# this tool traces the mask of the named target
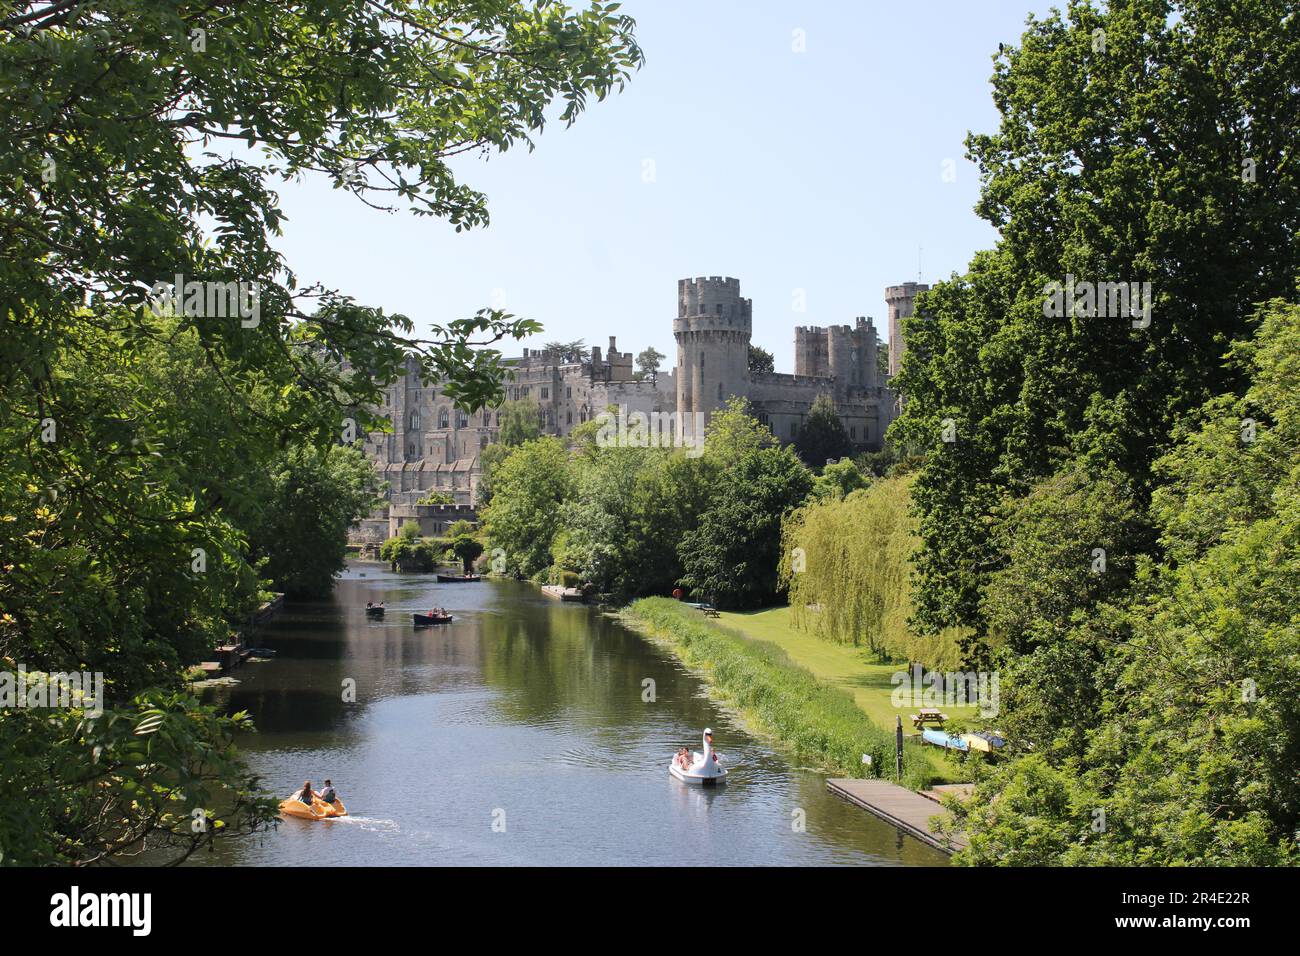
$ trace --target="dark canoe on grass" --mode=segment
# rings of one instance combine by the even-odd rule
[[[365,609],[366,617],[382,618],[385,613],[385,608],[381,606],[376,607],[372,606]]]
[[[440,583],[467,583],[478,582],[482,580],[481,575],[456,575],[436,574],[436,580]]]
[[[415,626],[427,626],[431,625],[449,623],[452,619],[452,615],[431,615],[416,613],[413,615]]]

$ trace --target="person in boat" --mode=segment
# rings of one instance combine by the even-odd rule
[[[338,798],[335,789],[333,788],[331,780],[327,778],[324,782],[323,790],[319,793],[319,797],[323,802],[333,804]]]
[[[317,795],[312,788],[310,780],[305,781],[301,790],[295,793],[291,799],[296,799],[308,806],[312,805],[314,799]]]
[[[686,770],[691,766],[690,754],[688,748],[684,746],[679,748],[676,756],[675,761],[681,769]]]

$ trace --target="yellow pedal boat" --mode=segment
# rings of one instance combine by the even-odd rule
[[[333,818],[348,815],[345,807],[340,801],[336,800],[332,803],[326,803],[318,798],[314,799],[310,808],[300,800],[291,798],[283,801],[279,804],[279,809],[282,814],[293,817],[316,820]]]

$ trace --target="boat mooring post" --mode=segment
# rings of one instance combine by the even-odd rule
[[[903,757],[903,729],[901,715],[896,715],[896,778],[901,784]]]

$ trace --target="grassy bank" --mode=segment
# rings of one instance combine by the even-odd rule
[[[863,648],[828,641],[793,626],[790,608],[782,606],[751,612],[722,612],[721,622],[753,640],[768,641],[780,647],[798,665],[807,669],[820,681],[842,689],[851,696],[859,708],[878,726],[892,732],[897,717],[901,716],[910,733],[909,714],[916,710],[913,706],[895,707],[892,698],[895,687],[890,678],[906,664],[873,662]],[[925,746],[922,750],[934,774],[946,783],[967,778],[936,748]],[[973,703],[968,705],[945,704],[943,709],[954,718],[975,717],[979,708]]]
[[[703,619],[696,610],[668,598],[647,598],[632,603],[624,614],[631,623],[644,625],[655,637],[669,644],[685,664],[702,670],[725,699],[744,713],[758,731],[771,735],[801,758],[810,760],[838,774],[856,777],[894,774],[894,733],[873,721],[844,690],[821,681],[773,642],[749,638],[738,630]],[[904,746],[904,785],[913,788],[924,787],[941,777],[920,744],[909,743]],[[862,763],[864,753],[872,758],[871,767]]]

